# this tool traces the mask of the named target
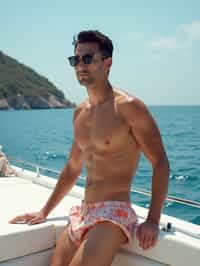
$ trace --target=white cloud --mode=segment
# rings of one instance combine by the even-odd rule
[[[193,22],[189,25],[180,25],[178,29],[180,35],[183,35],[185,38],[186,43],[191,45],[196,41],[200,40],[200,23],[199,21],[195,21]]]
[[[154,49],[174,49],[187,47],[191,46],[196,42],[200,40],[200,21],[194,21],[190,24],[183,24],[178,26],[176,30],[176,34],[174,36],[168,37],[161,37],[157,39],[147,42],[147,47]]]

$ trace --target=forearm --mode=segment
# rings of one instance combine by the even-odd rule
[[[153,170],[152,185],[152,194],[150,207],[147,219],[148,220],[154,223],[159,223],[162,209],[167,193],[168,188],[169,172],[169,165],[167,160],[165,161],[159,162],[158,164],[154,166]]]
[[[57,183],[52,193],[44,207],[43,206],[42,211],[46,217],[49,213],[50,213],[52,209],[54,209],[63,198],[71,189],[75,182],[79,174],[78,172],[75,172],[71,170],[69,166],[66,166],[61,173]]]

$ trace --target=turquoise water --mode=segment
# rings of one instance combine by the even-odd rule
[[[3,147],[3,151],[10,157],[24,160],[47,167],[52,169],[61,170],[67,160],[72,141],[73,135],[72,121],[73,109],[58,110],[54,110],[0,111],[0,143]],[[158,106],[149,108],[155,118],[160,129],[163,140],[169,159],[171,167],[169,190],[169,195],[171,195],[196,201],[200,201],[200,106]],[[163,212],[195,223],[200,225],[200,209],[185,206],[175,203],[167,202]],[[142,156],[139,167],[133,182],[132,186],[143,189],[150,190],[151,186],[151,167],[148,161]],[[132,201],[144,207],[148,207],[150,198],[133,192],[131,196]],[[78,180],[77,184],[83,185],[82,181]],[[85,170],[84,168],[81,175],[85,175]]]

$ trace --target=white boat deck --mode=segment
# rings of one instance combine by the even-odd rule
[[[80,204],[85,190],[75,185],[72,190],[56,208],[52,212],[45,223],[30,226],[26,224],[9,224],[8,221],[15,216],[21,214],[28,212],[37,211],[43,206],[55,185],[56,180],[44,176],[36,177],[36,173],[25,170],[23,172],[19,172],[17,177],[0,177],[0,208],[1,212],[0,227],[0,266],[33,266],[45,266],[50,265],[50,259],[58,238],[68,221],[68,214],[69,210],[73,205]],[[113,262],[112,266],[157,266],[161,265],[182,266],[200,266],[200,226],[196,225],[168,216],[162,214],[161,227],[171,221],[173,228],[171,232],[160,231],[159,240],[154,248],[144,251],[139,247],[136,238],[131,244],[123,246]],[[133,205],[141,223],[147,215],[147,209]]]

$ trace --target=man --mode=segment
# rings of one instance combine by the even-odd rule
[[[137,227],[137,237],[142,248],[147,249],[155,245],[159,231],[159,221],[168,186],[169,166],[168,161],[156,123],[142,101],[114,88],[107,79],[112,63],[112,57],[113,47],[112,42],[109,38],[98,31],[84,31],[79,33],[77,39],[74,43],[74,56],[69,57],[70,64],[75,68],[75,72],[80,84],[86,87],[89,98],[82,103],[75,109],[73,122],[74,126],[74,139],[68,161],[61,174],[57,184],[51,196],[41,211],[16,217],[10,222],[14,223],[23,220],[31,225],[44,221],[49,213],[61,200],[72,187],[81,172],[84,161],[87,168],[87,176],[84,200],[81,206],[74,206],[70,213],[70,222],[58,241],[52,261],[52,266],[59,265],[87,265],[104,266],[111,265],[114,256],[117,252],[121,245],[130,241],[134,231]],[[152,164],[153,171],[152,184],[152,197],[148,215],[144,223],[137,225],[136,215],[130,204],[130,189],[133,175],[135,174],[141,152],[143,152]]]

